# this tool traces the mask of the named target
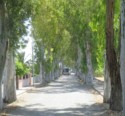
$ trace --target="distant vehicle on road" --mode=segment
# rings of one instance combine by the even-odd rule
[[[63,69],[62,74],[65,75],[69,75],[70,73],[70,69],[66,67],[64,68]]]

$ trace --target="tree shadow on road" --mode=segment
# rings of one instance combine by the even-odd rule
[[[75,105],[74,107],[72,106],[65,108],[52,107],[50,108],[43,106],[42,106],[42,101],[40,101],[41,103],[37,104],[26,105],[22,107],[20,106],[15,107],[14,109],[8,108],[7,111],[8,115],[11,116],[110,116],[109,113],[104,104],[100,103],[94,103],[89,105],[83,104],[77,104],[77,108]],[[69,93],[69,94],[73,92],[85,93],[92,94],[98,94],[93,88],[92,86],[84,85],[79,84],[77,79],[68,78],[67,76],[67,78],[63,78],[55,81],[55,82],[50,83],[49,85],[44,87],[38,86],[34,89],[27,91],[28,94],[32,93],[43,94],[60,94]],[[75,78],[77,77],[72,77]]]
[[[13,109],[8,109],[7,114],[11,116],[109,116],[109,112],[106,109],[102,104],[96,104],[98,103],[88,106],[90,105],[79,105],[79,107],[75,108],[58,109],[52,108],[54,109],[46,109],[48,108],[42,109],[44,108],[40,109],[41,108],[35,108],[34,109],[35,105],[38,107],[39,103],[38,105],[36,104],[26,106],[24,107],[18,107],[12,110]]]
[[[31,93],[37,93],[50,94],[54,94],[52,93],[58,94],[65,93],[78,92],[82,93],[87,92],[85,93],[90,93],[90,91],[94,91],[93,90],[92,86],[88,85],[81,85],[78,81],[78,79],[75,79],[71,80],[71,78],[67,78],[69,77],[66,78],[65,77],[63,81],[63,77],[61,81],[60,80],[60,79],[48,84],[48,86],[42,87],[44,86],[40,86],[40,84],[35,87],[37,89],[33,89],[26,92]],[[72,77],[75,78],[77,77]]]

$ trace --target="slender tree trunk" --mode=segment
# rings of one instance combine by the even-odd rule
[[[121,5],[121,46],[120,61],[120,70],[121,78],[122,86],[122,90],[123,104],[123,116],[125,116],[125,0],[122,0]]]
[[[80,47],[79,46],[78,44],[78,52],[77,65],[78,69],[77,67],[77,75],[81,81],[85,81],[85,73],[84,75],[81,69],[81,65],[82,57],[82,52]]]
[[[41,82],[40,82],[43,86],[45,83],[45,78],[44,67],[41,62],[40,65],[40,75],[39,73]]]
[[[41,84],[43,84],[44,86],[45,82],[45,75],[44,71],[45,73],[44,68],[44,47],[42,43],[40,50],[41,50],[40,55],[40,73],[39,71],[40,75],[39,73],[41,80]]]
[[[93,70],[91,56],[90,45],[88,41],[86,41],[86,55],[87,65],[88,73],[86,77],[86,83],[88,84],[92,84],[94,76],[93,75]]]
[[[106,59],[105,60],[105,65],[104,70],[105,68],[104,73],[104,100],[103,98],[104,103],[110,103],[110,99],[111,89],[111,83],[109,74],[108,65]]]
[[[78,77],[79,75],[81,63],[81,50],[78,44],[78,51],[77,54],[78,52],[77,56],[78,54],[77,61],[77,66],[78,68],[77,69],[78,73]]]
[[[53,60],[52,65],[52,73],[51,80],[54,80],[55,76],[55,63],[54,65],[55,62]]]
[[[3,77],[4,83],[4,102],[9,103],[11,103],[16,100],[16,81],[15,68],[15,64],[13,52],[12,50],[9,50],[7,56],[7,57],[4,73],[4,79]]]
[[[2,89],[2,81],[0,81],[0,111],[3,107],[3,101],[2,94],[3,96]]]
[[[39,73],[40,78],[40,82],[42,85],[43,81],[43,72],[42,67],[42,63],[40,63],[40,75]]]
[[[120,75],[120,71],[119,62],[118,64],[116,53],[114,47],[114,32],[113,28],[114,22],[113,24],[114,16],[114,0],[107,0],[107,5],[106,10],[107,8],[106,15],[106,55],[108,66],[110,76],[111,80],[111,90],[110,105],[110,109],[113,110],[121,111],[122,109],[122,91],[121,82]]]
[[[46,79],[45,72],[44,65],[42,65],[42,77],[43,81],[42,84],[45,84],[46,83]]]
[[[5,35],[6,35],[6,30],[5,26],[6,22],[5,17],[5,5],[3,0],[1,0],[0,3],[0,108],[1,110],[3,106],[2,93],[3,95],[1,88],[2,90],[1,86],[2,88],[2,79],[4,70],[6,55],[8,47],[8,44],[7,39]]]

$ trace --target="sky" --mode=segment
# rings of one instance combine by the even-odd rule
[[[27,38],[28,38],[28,43],[25,49],[24,48],[25,55],[25,59],[24,57],[25,61],[25,62],[31,59],[32,59],[32,37],[28,36],[24,37]]]
[[[30,23],[30,20],[29,20],[25,22],[25,25],[28,26],[27,31],[28,32],[26,36],[24,36],[25,40],[28,40],[28,44],[27,44],[25,49],[21,50],[25,52],[25,58],[24,56],[25,62],[31,59],[32,59],[32,43],[33,39],[31,35],[32,35],[31,32],[32,27]]]

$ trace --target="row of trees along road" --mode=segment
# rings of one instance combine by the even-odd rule
[[[94,1],[84,0],[84,2],[81,0],[78,1],[74,0],[70,1],[62,0],[49,1],[43,0],[39,0],[39,6],[37,13],[32,21],[34,36],[37,39],[42,39],[44,49],[46,49],[50,56],[49,49],[53,48],[53,55],[52,53],[53,63],[57,56],[60,61],[64,62],[67,60],[66,56],[68,56],[77,70],[77,74],[79,78],[84,80],[88,84],[92,84],[93,79],[95,75],[102,75],[105,66],[105,83],[104,98],[104,102],[110,103],[110,109],[120,111],[125,108],[124,104],[124,85],[125,84],[121,84],[121,77],[122,77],[124,83],[124,43],[124,0],[120,1],[108,0],[96,1],[96,4]],[[67,47],[67,40],[69,44],[67,49],[63,49]],[[121,13],[121,19],[120,16],[120,11]],[[61,41],[63,45],[62,47]],[[121,70],[121,76],[120,75]],[[121,21],[121,26],[120,24]],[[65,57],[64,55],[65,52]],[[122,99],[123,96],[123,101]],[[123,107],[122,105],[123,102]]]
[[[3,106],[3,102],[2,95],[3,97],[2,88],[2,80],[4,80],[5,86],[4,94],[5,101],[10,102],[14,101],[16,99],[15,86],[15,69],[14,62],[15,64],[14,57],[14,53],[16,49],[18,46],[19,39],[23,36],[22,35],[26,34],[26,29],[24,23],[24,21],[30,17],[31,13],[31,5],[28,1],[20,0],[16,1],[10,0],[1,0],[0,3],[0,108],[1,110]]]
[[[58,75],[59,71],[59,63],[69,66],[74,67],[77,71],[77,76],[81,79],[87,84],[92,84],[94,77],[98,75],[105,76],[104,93],[104,102],[110,103],[110,109],[112,110],[123,111],[123,115],[125,115],[125,88],[124,84],[125,80],[124,76],[125,62],[125,55],[124,51],[125,47],[124,26],[124,20],[125,0],[118,1],[120,0],[97,0],[96,2],[91,0],[67,0],[36,0],[38,1],[30,0],[29,1],[23,0],[18,1],[8,0],[1,0],[0,3],[0,51],[0,85],[2,85],[2,78],[6,76],[6,83],[10,83],[11,87],[14,86],[13,82],[7,80],[11,78],[10,75],[14,78],[14,73],[12,73],[16,68],[8,68],[8,65],[13,67],[14,65],[13,55],[14,51],[17,47],[20,37],[26,33],[26,29],[23,22],[30,18],[31,20],[32,30],[32,34],[36,42],[35,53],[36,51],[35,64],[35,69],[39,69],[36,72],[40,73],[41,79],[41,83],[45,83],[47,77],[54,77]],[[2,93],[0,88],[0,109],[2,109]],[[16,99],[15,95],[9,97],[12,101]],[[6,94],[9,93],[9,89],[6,89]],[[105,74],[102,74],[104,70]],[[14,93],[13,89],[11,93]]]

